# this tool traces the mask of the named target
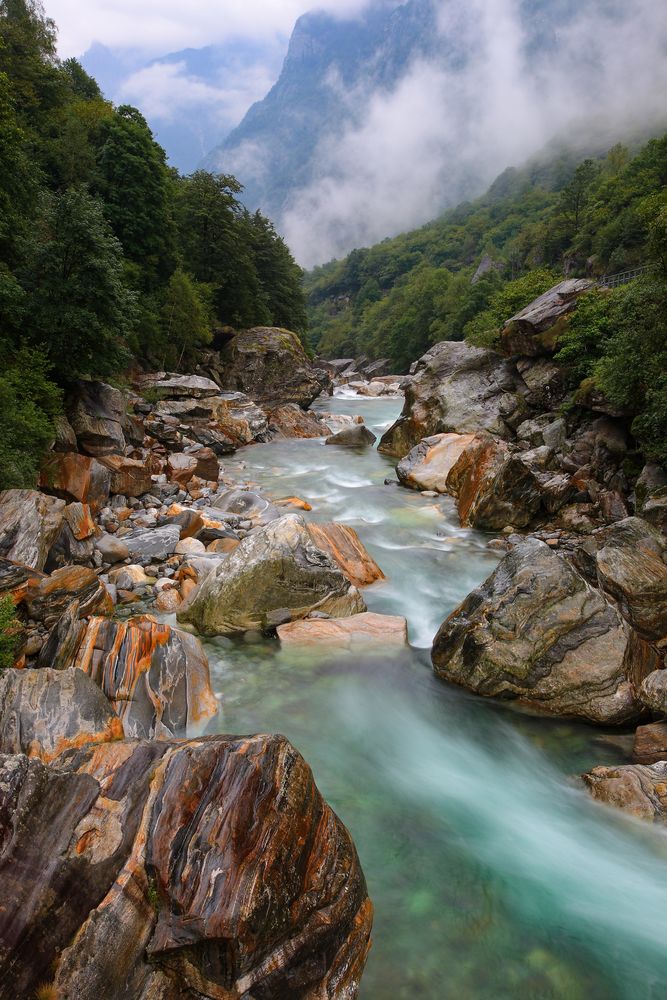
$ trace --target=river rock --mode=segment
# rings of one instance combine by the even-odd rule
[[[650,639],[657,640],[667,637],[667,541],[659,532],[640,518],[632,517],[618,522],[603,530],[598,537],[598,543],[602,543],[596,555],[597,574],[602,587],[618,601],[624,614],[639,633]]]
[[[122,541],[128,551],[131,558],[136,559],[155,559],[160,560],[165,559],[172,555],[180,538],[180,529],[176,523],[159,527],[144,529],[137,529],[122,537]]]
[[[156,373],[158,374],[143,377],[140,384],[143,391],[149,390],[154,394],[160,397],[174,399],[199,399],[219,395],[220,387],[211,379],[195,375],[184,375],[173,373]]]
[[[212,420],[215,424],[216,429],[228,437],[235,445],[240,446],[264,440],[268,433],[268,420],[264,411],[243,392],[227,392],[221,394],[212,401]]]
[[[101,456],[111,454],[123,454],[126,444],[122,426],[125,417],[126,403],[122,393],[118,390],[102,382],[81,380],[76,382],[68,400],[67,416],[76,435],[80,450],[92,456]]]
[[[64,500],[46,495],[33,490],[12,489],[0,492],[0,555],[10,560],[41,571],[46,563],[49,552],[60,532],[63,522],[63,514],[66,504]]]
[[[64,566],[73,564],[86,565],[90,563],[94,550],[94,537],[96,528],[89,505],[75,502],[67,505],[63,512],[63,521],[59,535],[50,549],[45,568],[49,572]]]
[[[151,468],[141,461],[119,455],[105,455],[100,457],[99,462],[108,469],[111,475],[110,484],[110,492],[115,495],[119,495],[140,497],[150,492],[153,486],[151,475]]]
[[[107,614],[113,612],[113,603],[107,589],[92,569],[81,566],[67,566],[56,570],[49,576],[31,581],[26,588],[24,600],[29,617],[50,627],[62,616],[72,602],[78,602],[81,617],[92,614]]]
[[[582,718],[598,724],[621,725],[639,717],[643,709],[635,692],[644,677],[660,664],[650,647],[631,632],[616,609],[565,560],[538,539],[530,538],[516,545],[479,589],[473,591],[442,625],[433,644],[432,657],[436,675],[482,695],[514,700],[526,707],[557,716]]]
[[[118,563],[130,558],[130,550],[123,540],[112,534],[105,533],[95,539],[95,548],[100,552],[103,562],[110,564]]]
[[[660,716],[667,716],[667,669],[657,669],[650,673],[643,681],[639,690],[639,697],[642,703],[653,712]]]
[[[362,424],[354,424],[339,431],[326,438],[325,444],[342,447],[357,448],[363,448],[374,445],[376,441],[375,435]]]
[[[348,526],[334,522],[323,524],[308,522],[307,528],[312,540],[317,547],[331,556],[351,583],[358,587],[367,586],[385,578],[384,574],[376,562],[369,554],[355,530]]]
[[[314,369],[297,335],[287,330],[269,327],[257,327],[237,333],[221,350],[223,388],[245,392],[256,402],[275,406],[294,402],[305,408],[319,395],[323,387],[322,373]]]
[[[278,436],[284,438],[315,438],[322,437],[330,433],[328,428],[316,414],[305,411],[295,403],[291,403],[272,409],[268,414],[270,429]]]
[[[651,765],[632,764],[615,767],[597,767],[582,776],[585,785],[593,798],[599,802],[621,809],[642,820],[664,823],[667,819],[667,761],[662,761]]]
[[[67,660],[57,650],[55,664],[59,669],[75,667],[91,677],[108,699],[122,722],[127,736],[140,738],[196,735],[202,732],[217,713],[217,702],[211,689],[208,662],[198,639],[180,630],[157,622],[149,616],[141,616],[122,622],[93,616],[82,629],[69,620],[65,629],[59,628],[59,640],[69,650]]]
[[[95,511],[101,509],[107,501],[111,490],[111,472],[97,460],[88,456],[75,453],[58,452],[47,455],[42,463],[39,484],[41,489],[70,501],[86,503]]]
[[[360,415],[336,414],[328,412],[320,412],[319,414],[326,426],[325,433],[332,435],[355,424],[363,424],[365,419]]]
[[[265,525],[284,516],[284,511],[259,494],[251,491],[229,489],[218,492],[206,512],[214,516],[216,512],[225,513],[236,515],[237,519],[252,521],[254,525]]]
[[[55,996],[80,1000],[172,1000],[188,997],[354,998],[369,946],[372,911],[359,862],[348,832],[322,798],[303,759],[282,736],[261,736],[168,742],[119,741],[70,754],[56,769],[21,755],[0,757],[0,977],[8,997],[31,997],[47,982]]]
[[[397,477],[404,486],[419,490],[433,490],[439,493],[449,493],[448,481],[449,475],[463,453],[475,440],[476,436],[472,434],[464,435],[450,433],[431,436],[424,439],[399,462],[396,468]]]
[[[633,748],[633,762],[641,764],[651,764],[661,761],[667,761],[667,722],[657,722],[637,727]]]
[[[311,611],[318,610],[335,617],[343,617],[367,610],[356,588],[350,586],[340,569],[329,556],[314,544],[302,516],[295,514],[287,515],[252,533],[205,577],[186,606],[178,614],[179,621],[188,622],[205,634],[231,634],[249,631],[268,630],[286,622],[306,617]]]
[[[502,348],[509,354],[532,356],[552,353],[556,348],[558,337],[564,328],[564,320],[576,307],[578,297],[595,286],[593,281],[586,279],[567,279],[540,296],[519,312],[509,319],[501,335]]]
[[[280,626],[277,630],[278,637],[283,645],[319,645],[350,649],[362,647],[382,648],[388,646],[406,646],[408,641],[407,632],[407,621],[403,617],[378,614],[367,612],[340,619],[307,619],[293,622]]]
[[[196,472],[197,465],[197,461],[194,454],[175,453],[170,453],[167,463],[167,475],[169,480],[185,488]]]
[[[382,437],[379,451],[401,458],[424,438],[443,433],[469,434],[487,430],[501,439],[511,440],[514,436],[514,428],[528,415],[523,396],[527,390],[513,362],[488,349],[474,347],[463,342],[441,342],[429,350],[418,362],[415,373],[406,383],[404,408],[399,419]]]
[[[108,700],[96,685],[80,671],[72,669],[61,671],[51,669],[25,670],[8,669],[0,672],[0,754],[24,754],[49,762],[68,750],[91,744],[105,743],[123,738],[123,726]]]

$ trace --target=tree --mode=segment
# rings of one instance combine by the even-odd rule
[[[33,488],[36,482],[41,457],[54,439],[53,417],[61,411],[61,394],[50,378],[50,367],[41,350],[22,347],[15,353],[7,342],[0,344],[0,354],[2,358],[2,372],[0,376],[0,490],[12,488]]]
[[[287,328],[301,334],[305,333],[307,326],[307,319],[302,281],[303,273],[283,240],[276,232],[272,223],[257,211],[253,216],[245,215],[244,220],[250,229],[250,244],[257,273],[272,325]]]
[[[44,195],[41,213],[28,248],[23,284],[30,297],[30,305],[26,315],[26,325],[34,342],[42,344],[59,379],[65,382],[72,378],[88,375],[108,376],[121,369],[129,359],[126,343],[136,321],[136,297],[127,287],[124,280],[122,248],[106,221],[101,204],[82,187],[75,187],[60,195]]]
[[[165,363],[180,368],[184,359],[192,361],[196,354],[196,349],[212,341],[210,304],[206,301],[206,290],[204,286],[198,285],[182,270],[177,269],[171,277],[166,289],[161,314]]]

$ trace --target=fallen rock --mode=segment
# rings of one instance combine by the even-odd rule
[[[63,511],[63,521],[60,532],[49,552],[45,568],[49,572],[61,567],[74,564],[83,565],[89,564],[93,555],[96,526],[92,516],[90,506],[76,502],[67,505]]]
[[[370,646],[377,649],[388,646],[406,646],[408,641],[406,619],[402,617],[377,614],[367,612],[340,619],[308,619],[292,622],[278,627],[277,635],[283,645],[318,645],[340,647],[351,649]]]
[[[356,589],[350,585],[332,558],[314,544],[302,516],[295,514],[286,515],[246,537],[236,549],[212,569],[202,581],[188,603],[178,614],[179,621],[190,623],[204,634],[233,634],[247,631],[268,630],[286,622],[306,617],[314,609],[338,618],[366,610],[364,602]]]
[[[334,522],[323,524],[308,522],[307,528],[312,540],[317,547],[333,558],[349,581],[357,587],[367,586],[385,578],[384,574],[378,565],[368,552],[354,529],[348,526]]]
[[[667,722],[657,722],[637,727],[633,749],[633,762],[641,764],[652,764],[661,761],[667,761]]]
[[[643,469],[635,485],[636,507],[637,513],[665,535],[667,535],[667,472],[655,463],[649,463]]]
[[[167,463],[167,475],[169,480],[178,484],[183,487],[186,486],[196,473],[197,463],[196,457],[192,454],[176,453],[171,453],[168,458]]]
[[[639,697],[642,703],[653,712],[661,716],[667,715],[667,669],[656,669],[647,676],[643,681],[639,690]]]
[[[51,669],[25,670],[7,669],[0,672],[0,754],[25,754],[49,763],[66,751],[90,744],[106,743],[123,738],[123,726],[108,700],[96,685],[80,671],[72,669],[61,671]]]
[[[579,296],[596,285],[593,281],[586,279],[568,279],[561,282],[532,302],[522,310],[509,319],[501,335],[502,347],[508,354],[530,356],[552,353],[556,348],[558,337],[564,327],[564,319],[575,309]]]
[[[506,441],[514,438],[514,430],[528,414],[524,399],[526,388],[513,362],[490,350],[471,346],[463,342],[441,342],[429,350],[417,363],[415,374],[406,381],[404,409],[397,422],[383,435],[379,448],[381,452],[402,458],[424,438],[443,433],[471,434],[486,431]]]
[[[363,448],[374,445],[376,441],[375,435],[371,432],[362,424],[355,424],[337,432],[326,438],[325,444],[342,447],[357,448]]]
[[[667,815],[667,760],[648,766],[637,764],[614,767],[597,767],[582,776],[585,785],[593,798],[599,802],[621,809],[642,820],[665,823]]]
[[[223,388],[231,390],[239,390],[248,394],[257,402],[274,406],[290,403],[296,403],[305,408],[319,395],[323,387],[322,373],[316,373],[297,335],[285,329],[266,327],[257,327],[237,333],[221,350]]]
[[[59,535],[63,521],[63,514],[66,504],[64,500],[48,496],[33,490],[11,489],[0,493],[0,555],[10,560],[41,571],[44,567],[50,550]]]
[[[667,541],[658,531],[639,518],[631,517],[620,521],[605,529],[598,537],[603,542],[596,555],[597,572],[600,584],[604,590],[618,600],[624,614],[636,629],[647,638],[657,640],[667,637]]]
[[[54,995],[85,1000],[173,1000],[177,997],[256,997],[354,998],[369,947],[372,910],[360,865],[348,832],[323,800],[303,759],[283,737],[260,736],[171,742],[117,742],[73,753],[55,769],[23,756],[0,757],[0,941],[0,977],[8,997],[33,997],[43,983],[51,984]]]
[[[119,455],[105,455],[100,457],[99,462],[108,469],[111,475],[110,490],[111,494],[140,497],[150,492],[153,486],[150,467],[141,461]]]
[[[650,647],[631,631],[614,606],[580,576],[566,560],[537,539],[529,538],[515,546],[478,590],[473,591],[442,625],[433,644],[432,659],[436,675],[484,696],[514,700],[528,708],[563,717],[579,717],[598,724],[619,725],[640,717],[643,709],[636,692],[644,677],[660,664]]]
[[[244,393],[240,392],[224,392],[212,402],[212,418],[217,430],[229,438],[236,446],[240,446],[263,440],[268,436],[268,420],[264,411]]]
[[[363,424],[365,419],[360,415],[336,414],[328,412],[321,412],[319,414],[326,426],[325,433],[333,435],[344,429],[349,427],[354,424]]]
[[[67,416],[76,436],[81,451],[96,457],[112,454],[124,454],[126,443],[122,427],[126,410],[126,402],[120,391],[102,382],[79,380],[68,397],[68,409]]]
[[[88,456],[75,453],[58,452],[47,455],[42,463],[39,484],[42,490],[70,501],[76,501],[87,504],[96,511],[102,508],[107,501],[111,490],[111,473],[101,462]]]

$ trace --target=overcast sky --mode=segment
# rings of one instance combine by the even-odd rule
[[[355,13],[364,6],[366,0],[324,0],[320,3],[309,0],[186,0],[100,0],[46,0],[46,10],[58,25],[60,54],[64,57],[81,55],[96,41],[115,49],[139,49],[147,55],[154,57],[185,48],[218,44],[238,36],[267,40],[284,38],[289,35],[297,17],[316,6],[346,16]]]

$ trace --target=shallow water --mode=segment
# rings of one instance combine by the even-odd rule
[[[383,482],[393,475],[393,463],[371,449],[358,453],[312,441],[287,441],[247,447],[226,465],[231,475],[257,484],[275,498],[295,494],[313,504],[312,520],[340,520],[355,527],[388,578],[363,592],[370,610],[407,616],[412,649],[383,657],[282,652],[277,641],[232,642],[221,639],[207,643],[215,687],[222,697],[221,732],[284,732],[301,751],[314,769],[319,788],[353,833],[376,909],[373,946],[361,990],[361,1000],[663,1000],[667,995],[667,839],[657,831],[594,805],[571,777],[595,764],[625,760],[629,738],[573,724],[533,718],[437,682],[431,675],[428,650],[437,627],[458,602],[492,570],[497,560],[483,535],[460,529],[451,500],[432,500]],[[361,414],[377,434],[398,414],[401,401],[336,398],[322,408]]]

